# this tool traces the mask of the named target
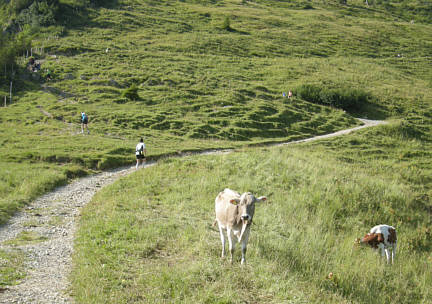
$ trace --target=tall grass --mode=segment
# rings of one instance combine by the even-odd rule
[[[382,161],[370,162],[367,168],[360,162],[348,163],[339,161],[331,151],[327,156],[305,146],[266,149],[233,153],[228,155],[169,160],[125,178],[99,193],[83,212],[82,223],[75,246],[73,282],[77,302],[104,303],[108,302],[231,303],[251,302],[268,303],[323,303],[429,303],[432,279],[430,270],[431,260],[429,251],[411,245],[418,226],[427,229],[430,218],[418,215],[423,208],[415,203],[421,191],[407,181],[386,176],[381,170]],[[236,258],[233,265],[219,258],[220,246],[219,233],[211,225],[214,218],[214,197],[225,187],[267,196],[270,200],[257,208],[247,255],[248,263],[244,268],[239,266],[240,250],[236,251]],[[381,223],[396,225],[399,235],[398,256],[394,265],[388,266],[371,249],[354,247],[354,239],[366,233],[372,226]],[[398,174],[414,174],[403,168],[397,168]],[[414,226],[409,219],[417,215]],[[334,277],[327,278],[331,271]]]

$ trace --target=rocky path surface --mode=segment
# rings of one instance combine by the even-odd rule
[[[73,303],[73,299],[69,295],[68,289],[70,285],[68,278],[71,268],[71,257],[73,250],[73,240],[81,208],[90,201],[95,193],[101,188],[134,171],[136,167],[129,167],[102,173],[77,180],[37,199],[24,210],[13,217],[8,224],[0,227],[0,250],[21,250],[25,256],[25,267],[26,277],[17,285],[8,287],[0,291],[0,303],[10,304],[15,303],[23,304],[38,303],[42,304]],[[285,145],[331,137],[349,133],[362,128],[378,125],[385,122],[360,119],[365,125],[329,134],[298,141],[280,144]],[[11,244],[7,241],[14,240],[24,233],[31,233],[32,237],[40,238],[37,242],[27,242],[22,245]],[[225,149],[225,153],[230,151]]]
[[[5,251],[19,248],[25,255],[25,263],[26,277],[20,284],[6,288],[0,295],[0,303],[10,304],[15,303],[25,304],[36,303],[74,303],[68,295],[68,289],[69,285],[68,278],[71,268],[71,256],[73,249],[73,240],[80,209],[91,200],[93,196],[100,188],[113,182],[117,179],[134,171],[135,167],[129,167],[82,178],[70,184],[58,188],[52,192],[37,199],[24,210],[13,217],[6,226],[0,227],[0,249]],[[13,240],[24,233],[30,232],[33,237],[40,238],[35,242],[17,246],[4,241]]]

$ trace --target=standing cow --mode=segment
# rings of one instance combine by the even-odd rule
[[[393,263],[396,254],[397,240],[396,230],[394,227],[387,225],[378,225],[371,228],[369,233],[365,235],[362,239],[357,239],[357,242],[362,245],[367,245],[373,248],[381,251],[382,256],[386,255],[387,263],[390,263],[390,253],[389,251],[391,248],[391,263]]]
[[[255,203],[267,200],[264,196],[257,198],[249,192],[243,193],[241,196],[238,192],[228,189],[226,189],[219,193],[215,200],[215,205],[216,219],[219,228],[222,245],[222,257],[225,257],[225,238],[223,230],[226,230],[231,256],[231,262],[232,264],[235,245],[234,235],[237,237],[238,242],[242,244],[242,255],[241,264],[245,264],[245,257],[250,230],[251,225],[255,209]]]

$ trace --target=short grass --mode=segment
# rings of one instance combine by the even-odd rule
[[[14,285],[19,283],[21,279],[25,277],[24,265],[24,257],[23,253],[19,250],[6,250],[1,249],[0,252],[0,288],[3,288],[8,285]]]
[[[31,231],[23,231],[20,233],[13,239],[8,240],[3,242],[4,245],[15,246],[22,246],[30,244],[38,243],[47,240],[47,237],[42,236],[35,232]]]
[[[419,167],[414,160],[394,157],[406,149],[411,150],[419,144],[412,138],[405,145],[399,136],[382,143],[378,134],[399,131],[397,124],[339,138],[334,145],[332,140],[307,145],[278,147],[244,151],[230,154],[166,160],[153,167],[140,171],[99,192],[83,212],[81,224],[75,244],[73,280],[73,293],[79,303],[301,303],[430,303],[432,278],[430,270],[432,265],[431,247],[430,211],[430,163]],[[268,196],[268,202],[258,207],[247,254],[248,261],[244,268],[239,265],[240,251],[238,247],[234,264],[220,258],[220,245],[219,234],[212,224],[214,217],[214,197],[226,187]],[[396,263],[388,267],[371,249],[354,247],[354,239],[366,233],[374,224],[385,223],[398,227],[399,245]],[[356,156],[346,148],[353,141],[363,142],[371,139]],[[400,144],[398,149],[387,149],[387,144]],[[386,149],[388,157],[381,157],[380,149]],[[327,278],[330,272],[334,274],[331,280]]]

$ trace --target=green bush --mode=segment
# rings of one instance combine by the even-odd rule
[[[129,88],[125,89],[122,94],[122,97],[126,98],[130,100],[139,100],[138,87],[134,84],[132,84]]]
[[[223,30],[231,31],[232,29],[230,23],[230,19],[227,15],[227,17],[225,17],[222,27]]]
[[[313,103],[331,106],[343,109],[347,111],[356,111],[362,108],[360,107],[369,101],[370,97],[369,94],[363,91],[358,89],[346,88],[330,89],[324,88],[314,85],[309,84],[305,84],[297,88],[296,93],[297,96],[305,100]]]
[[[24,27],[23,31],[16,35],[8,34],[4,32],[0,32],[0,66],[3,67],[0,71],[0,78],[13,78],[12,70],[16,70],[15,60],[18,55],[26,49],[30,48],[31,42],[32,33],[28,27]]]
[[[13,11],[17,12],[17,13],[24,9],[28,8],[31,4],[33,0],[11,0],[10,5],[9,3],[9,8]]]
[[[22,10],[18,15],[17,20],[20,25],[25,25],[27,24],[33,27],[44,26],[54,25],[56,21],[55,18],[57,10],[57,6],[52,0],[50,5],[48,1],[35,1],[27,8]]]
[[[117,2],[117,0],[83,0],[83,4],[88,7],[102,7],[116,4]]]
[[[307,101],[314,103],[321,103],[320,92],[321,94],[321,88],[314,85],[306,84],[301,86],[296,89],[296,95],[301,98]]]

